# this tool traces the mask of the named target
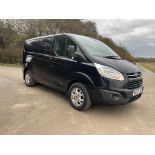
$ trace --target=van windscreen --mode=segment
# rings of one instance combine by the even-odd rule
[[[113,50],[106,45],[100,41],[95,39],[83,36],[77,35],[74,36],[74,37],[81,46],[86,50],[88,54],[92,56],[107,57],[111,56],[118,57],[119,57]]]

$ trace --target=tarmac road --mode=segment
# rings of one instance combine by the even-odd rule
[[[125,105],[109,107],[98,104],[94,105],[90,110],[84,112],[80,112],[73,109],[64,95],[56,91],[42,85],[38,85],[32,88],[26,87],[22,78],[22,72],[21,68],[0,66],[0,134],[67,134],[155,134],[155,74],[148,70],[141,68],[143,69],[144,85],[145,87],[144,92],[141,98],[133,103]]]

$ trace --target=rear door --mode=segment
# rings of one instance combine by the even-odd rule
[[[51,58],[54,47],[54,37],[47,37],[49,38],[45,38],[39,39],[35,42],[33,44],[35,51],[33,55],[33,62],[32,67],[33,65],[33,71],[36,77],[43,81],[44,82],[48,82],[51,77],[51,74],[50,76],[49,72],[51,65]]]
[[[32,54],[33,58],[32,56],[32,63],[31,61],[32,66],[31,64],[32,68],[33,74],[36,78],[41,76],[42,74],[42,66],[40,62],[42,61],[42,54],[43,54],[41,50],[41,43],[42,45],[41,39],[36,39],[38,40],[33,40],[30,44],[30,45],[32,48],[31,50]]]

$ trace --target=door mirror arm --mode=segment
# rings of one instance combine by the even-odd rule
[[[82,55],[81,55],[77,52],[75,52],[73,56],[73,59],[79,62],[85,62],[85,60]]]

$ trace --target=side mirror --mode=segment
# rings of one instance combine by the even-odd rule
[[[71,45],[69,45],[67,49],[68,53],[68,56],[71,57],[73,56],[76,50],[75,46]]]
[[[81,55],[77,53],[76,52],[73,56],[74,60],[78,61],[79,62],[85,62],[85,60],[82,55]]]

